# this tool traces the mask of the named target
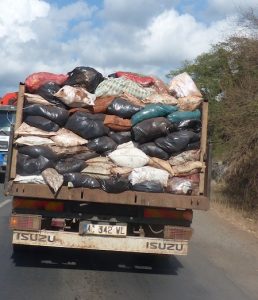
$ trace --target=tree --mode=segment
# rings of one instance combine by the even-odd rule
[[[225,177],[226,187],[227,191],[239,197],[242,201],[246,198],[245,205],[252,207],[258,204],[257,196],[258,192],[258,173],[257,169],[258,157],[258,45],[258,18],[252,13],[248,12],[242,22],[244,28],[248,29],[246,36],[240,35],[234,35],[227,40],[214,46],[210,52],[202,54],[192,61],[186,61],[180,69],[171,71],[169,75],[170,77],[182,72],[188,72],[193,78],[199,88],[203,88],[208,92],[208,96],[210,107],[210,134],[214,142],[215,156],[227,160],[228,166],[228,171]],[[224,93],[224,98],[220,103],[215,100],[217,95],[222,92]]]

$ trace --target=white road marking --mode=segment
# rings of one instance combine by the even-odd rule
[[[0,208],[1,208],[8,204],[13,200],[11,199],[8,199],[4,200],[4,201],[0,203]]]

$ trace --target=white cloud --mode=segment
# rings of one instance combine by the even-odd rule
[[[38,18],[42,18],[47,16],[50,6],[45,2],[38,0],[23,0],[19,1],[3,0],[0,3],[1,18],[0,31],[0,38],[3,39],[4,37],[6,42],[13,40],[17,42],[26,42],[30,40],[35,38],[35,33],[34,35],[33,30],[30,26],[31,22],[32,22]]]
[[[179,65],[184,59],[192,59],[203,52],[209,49],[211,44],[215,43],[225,37],[232,28],[228,19],[224,19],[208,24],[199,21],[191,14],[177,12],[172,6],[178,0],[131,0],[105,0],[102,11],[84,1],[71,2],[71,4],[60,7],[55,6],[42,0],[20,0],[16,2],[9,0],[0,0],[0,7],[1,13],[4,17],[0,21],[0,41],[1,45],[0,60],[0,95],[9,90],[17,89],[18,82],[24,80],[31,72],[47,71],[55,73],[65,73],[80,65],[86,65],[94,67],[106,75],[117,70],[128,70],[151,74],[158,74],[162,77],[173,68]],[[217,10],[222,6],[219,0],[210,0],[210,5],[215,5]]]
[[[143,57],[147,58],[149,62],[154,61],[158,64],[164,65],[169,62],[173,65],[177,64],[184,59],[192,59],[201,53],[209,50],[211,44],[216,43],[220,40],[224,39],[232,30],[230,25],[232,20],[228,19],[219,22],[215,22],[208,26],[199,22],[192,16],[188,14],[183,14],[181,15],[174,10],[164,12],[154,19],[151,25],[146,29],[142,31],[140,35],[144,49]]]

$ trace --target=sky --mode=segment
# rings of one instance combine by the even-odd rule
[[[65,74],[78,66],[89,66],[95,68],[105,76],[116,71],[129,71],[158,76],[162,78],[171,70],[179,67],[184,60],[191,60],[210,49],[211,45],[223,40],[237,28],[236,15],[252,7],[255,13],[258,13],[258,0],[94,0],[21,0],[17,1],[9,0],[0,0],[0,43],[1,47],[0,56],[0,96],[7,92],[18,90],[19,82],[24,82],[25,78],[35,72],[49,72],[59,74]]]

